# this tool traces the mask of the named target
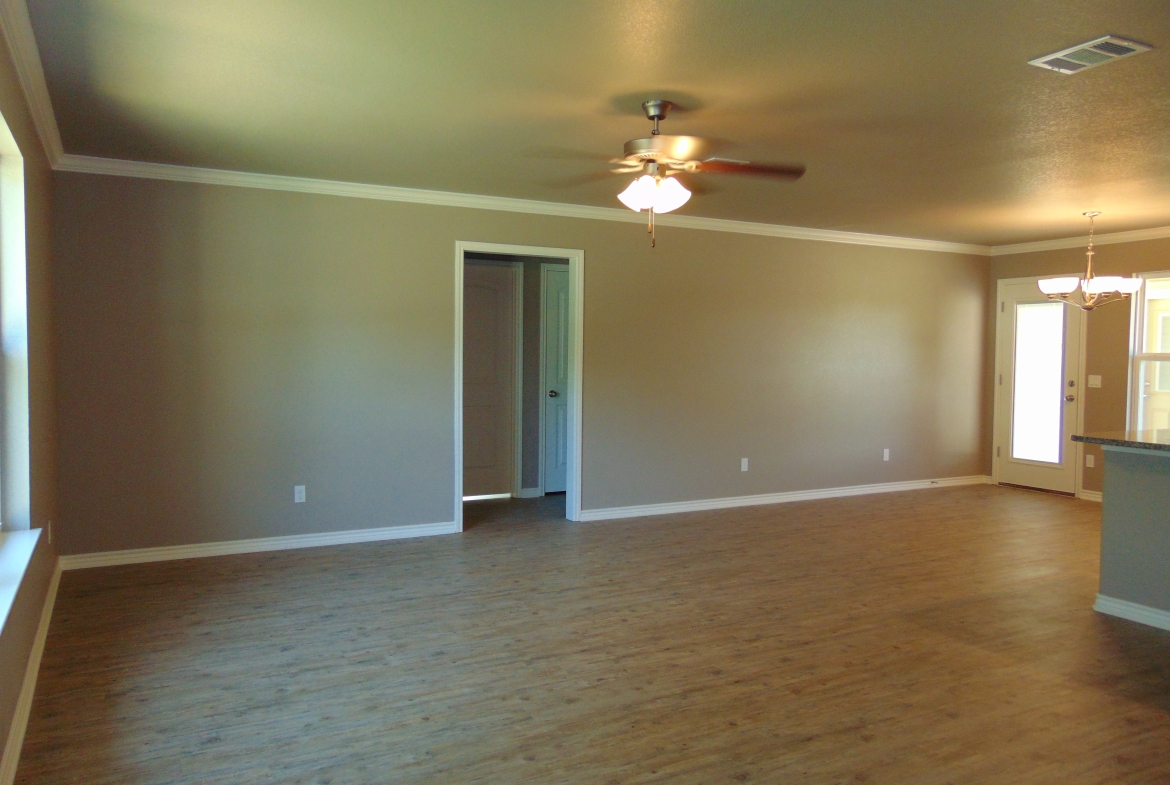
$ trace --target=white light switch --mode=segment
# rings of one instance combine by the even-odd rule
[[[741,472],[747,472],[749,469],[749,458],[741,458],[741,463],[740,468]]]
[[[1085,454],[1085,466],[1092,469],[1095,465],[1095,456],[1091,454]]]
[[[304,503],[306,500],[306,486],[302,485],[294,486],[294,503]]]
[[[887,447],[883,451],[883,461],[887,463],[890,459],[890,451]]]
[[[1102,377],[1099,375],[1089,375],[1087,378],[1087,387],[1092,388],[1102,388]]]

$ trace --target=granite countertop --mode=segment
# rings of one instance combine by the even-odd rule
[[[1125,431],[1103,432],[1072,436],[1072,440],[1085,443],[1165,452],[1170,453],[1170,429],[1162,429],[1155,431]]]

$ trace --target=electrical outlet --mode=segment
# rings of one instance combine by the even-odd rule
[[[741,472],[745,472],[749,471],[749,459],[745,457],[746,458],[741,458],[740,469]]]
[[[1095,456],[1092,454],[1085,454],[1085,466],[1092,469],[1095,465]]]
[[[1088,375],[1087,380],[1087,388],[1102,388],[1102,377],[1099,375]]]
[[[888,447],[883,450],[883,462],[888,462],[890,459],[890,451]]]
[[[302,485],[294,486],[294,503],[305,503],[306,499],[306,486]]]

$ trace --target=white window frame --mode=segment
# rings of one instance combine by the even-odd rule
[[[1170,352],[1146,352],[1142,351],[1148,327],[1146,323],[1146,300],[1144,287],[1131,297],[1130,342],[1126,425],[1128,430],[1137,430],[1139,425],[1137,421],[1141,408],[1140,396],[1141,390],[1139,376],[1142,362],[1153,361],[1170,361]],[[1144,280],[1157,279],[1170,279],[1170,270],[1137,273],[1136,276]]]

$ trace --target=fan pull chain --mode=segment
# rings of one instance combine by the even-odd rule
[[[651,235],[651,246],[656,247],[655,225],[654,216],[654,210],[651,206],[649,209],[649,220],[648,231]]]

